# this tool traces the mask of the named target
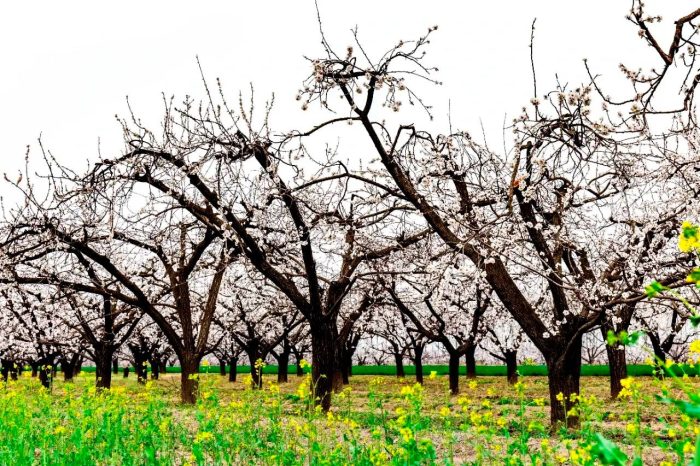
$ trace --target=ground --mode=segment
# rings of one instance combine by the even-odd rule
[[[427,377],[423,388],[407,378],[355,376],[344,391],[334,397],[332,411],[326,415],[313,408],[308,377],[290,376],[290,383],[276,385],[273,376],[266,376],[263,390],[251,390],[245,375],[233,384],[215,374],[200,375],[200,400],[194,407],[179,404],[179,374],[169,374],[144,386],[129,378],[115,377],[110,393],[96,392],[92,374],[84,373],[70,384],[57,379],[49,393],[26,374],[18,381],[0,387],[0,464],[468,464],[592,464],[603,459],[606,464],[627,464],[622,455],[631,459],[639,454],[645,464],[688,464],[694,454],[698,427],[692,405],[668,400],[687,400],[700,384],[696,378],[656,381],[650,378],[628,379],[622,399],[609,400],[606,377],[583,377],[581,396],[571,404],[571,414],[581,414],[582,426],[577,432],[550,428],[546,377],[523,377],[517,386],[509,386],[502,377],[481,377],[473,381],[461,378],[462,394],[450,397],[445,376]]]

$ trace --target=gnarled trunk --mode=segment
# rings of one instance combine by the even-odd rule
[[[252,388],[257,389],[262,388],[263,379],[262,368],[257,361],[262,361],[261,354],[256,348],[252,348],[246,351],[250,364],[250,371],[252,383]]]
[[[94,355],[96,368],[95,372],[96,382],[96,387],[99,388],[109,389],[111,386],[111,381],[113,368],[113,364],[117,359],[113,359],[114,351],[109,344],[103,344],[95,349]]]
[[[339,370],[338,337],[338,330],[334,319],[311,320],[310,325],[312,345],[312,357],[313,361],[312,370],[312,383],[316,400],[325,412],[329,410],[331,405],[331,393],[335,388],[342,389],[342,377]]]
[[[238,358],[236,357],[232,357],[229,361],[229,382],[235,382],[237,378],[237,368]]]
[[[182,358],[181,363],[181,402],[184,404],[195,404],[197,399],[199,383],[198,384],[199,359],[192,357]]]
[[[42,386],[50,390],[51,385],[51,381],[53,377],[53,367],[49,365],[42,365],[39,370],[39,379]]]
[[[278,383],[288,383],[288,373],[289,359],[290,355],[289,351],[283,351],[279,354],[278,365],[278,370],[277,379]]]
[[[579,394],[580,386],[581,356],[581,336],[568,342],[569,351],[564,354],[553,354],[546,358],[547,360],[550,401],[550,418],[552,426],[564,423],[568,428],[579,428],[579,417],[567,414],[573,405],[570,396]]]
[[[155,380],[159,380],[160,368],[160,364],[157,360],[153,360],[150,362],[151,370],[151,379]]]
[[[626,352],[625,347],[620,345],[614,345],[612,346],[606,345],[606,350],[608,358],[610,385],[610,394],[611,398],[616,399],[623,388],[621,381],[627,377]]]
[[[414,349],[414,354],[413,361],[415,369],[415,377],[417,383],[423,384],[424,380],[423,373],[423,362],[422,364],[423,348],[415,346]]]
[[[605,347],[608,359],[610,390],[610,395],[612,399],[616,399],[621,391],[622,387],[621,381],[627,377],[626,352],[625,346],[617,344],[609,345],[606,343]],[[600,327],[604,342],[607,340],[608,330],[619,334],[608,324],[604,324]],[[627,326],[619,327],[621,331],[627,331]]]
[[[653,371],[654,377],[660,380],[665,379],[665,365],[667,356],[661,345],[656,338],[650,338],[654,354],[654,367]]]
[[[403,362],[403,356],[404,355],[399,352],[395,352],[394,355],[396,370],[396,376],[399,378],[404,378],[405,376],[405,370]]]
[[[451,395],[455,395],[459,394],[459,377],[460,355],[454,352],[450,353],[449,362],[449,387]]]
[[[514,385],[518,382],[517,361],[517,350],[509,350],[504,352],[504,357],[506,364],[507,380],[510,385]]]
[[[96,371],[95,369],[96,383],[96,388],[109,389],[111,388],[112,371],[110,369],[110,364],[113,364],[110,355],[106,354],[100,355],[98,352],[95,356]],[[125,368],[125,377],[128,376],[128,369]]]
[[[466,373],[466,379],[472,379],[476,378],[476,362],[475,358],[476,346],[471,346],[466,349],[465,357]]]

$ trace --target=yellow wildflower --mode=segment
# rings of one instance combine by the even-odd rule
[[[691,223],[688,221],[684,221],[681,228],[681,232],[678,245],[680,250],[683,252],[689,252],[700,249],[700,227]]]

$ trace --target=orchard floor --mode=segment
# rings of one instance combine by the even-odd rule
[[[549,429],[549,403],[545,377],[526,377],[517,387],[509,386],[502,377],[481,377],[474,381],[461,378],[461,395],[449,396],[446,377],[427,378],[422,389],[413,384],[413,380],[390,377],[355,376],[344,392],[335,396],[330,415],[315,411],[308,389],[308,378],[290,375],[290,383],[276,385],[274,376],[267,376],[262,390],[250,390],[243,376],[235,384],[218,375],[200,375],[200,399],[194,407],[179,404],[179,375],[169,374],[144,386],[137,384],[134,378],[115,377],[110,393],[95,392],[93,374],[83,374],[70,384],[56,379],[50,394],[25,374],[19,381],[0,386],[0,465],[49,464],[192,464],[625,464],[640,455],[644,464],[691,464],[699,431],[692,404],[679,407],[658,397],[687,401],[688,393],[697,394],[700,382],[696,378],[658,381],[646,377],[632,380],[623,399],[609,401],[607,377],[583,377],[581,398],[571,408],[583,418],[580,431]]]

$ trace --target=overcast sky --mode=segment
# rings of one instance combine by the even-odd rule
[[[126,95],[137,112],[148,121],[157,122],[162,110],[161,93],[201,97],[203,90],[195,56],[199,56],[207,79],[221,78],[227,91],[235,98],[239,90],[247,90],[250,82],[261,99],[275,93],[277,102],[272,122],[284,130],[299,122],[312,122],[314,115],[302,112],[293,96],[311,69],[304,56],[320,56],[319,33],[313,1],[123,1],[111,3],[88,1],[3,2],[0,11],[0,173],[17,174],[28,144],[34,145],[41,132],[44,143],[63,162],[77,169],[96,156],[99,137],[103,155],[113,155],[121,151],[120,132],[113,115],[126,113]],[[561,0],[453,1],[364,0],[351,2],[318,0],[327,39],[341,50],[352,43],[351,28],[357,25],[362,40],[370,54],[378,54],[397,42],[417,37],[433,25],[440,25],[429,50],[429,62],[438,66],[444,86],[430,89],[424,97],[436,108],[437,117],[445,116],[450,99],[454,126],[478,132],[481,119],[490,137],[500,138],[505,114],[512,116],[533,96],[528,46],[532,19],[537,18],[535,53],[540,93],[553,87],[555,72],[563,82],[580,83],[585,79],[582,58],[587,57],[593,69],[614,85],[619,78],[618,63],[647,65],[655,63],[653,54],[637,36],[634,26],[623,19],[632,1],[612,0],[565,1]],[[663,14],[668,30],[673,20],[697,5],[691,0],[662,1],[647,1],[649,12]]]

